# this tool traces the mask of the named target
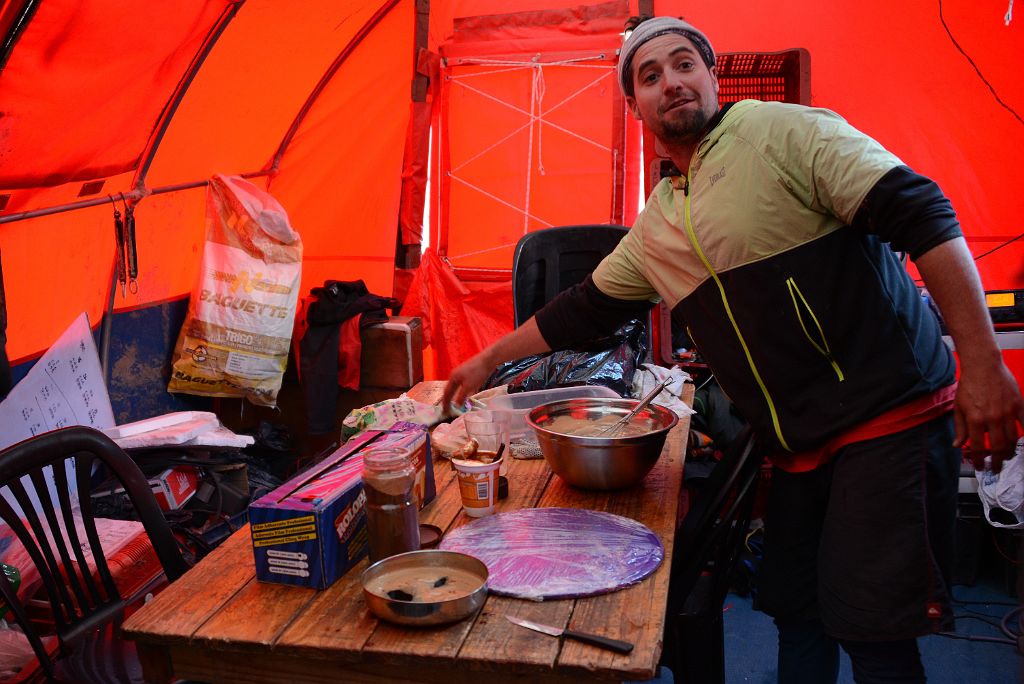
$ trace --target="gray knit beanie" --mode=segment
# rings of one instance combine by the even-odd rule
[[[656,17],[640,22],[626,39],[620,51],[618,66],[618,76],[620,87],[627,96],[633,96],[632,71],[632,60],[637,50],[644,44],[654,38],[668,34],[679,34],[690,40],[699,52],[705,65],[709,68],[715,66],[715,53],[706,36],[692,25],[680,19],[672,17]]]

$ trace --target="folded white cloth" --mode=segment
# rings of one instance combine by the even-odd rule
[[[684,383],[692,380],[691,376],[679,367],[667,368],[653,364],[642,364],[635,373],[633,379],[633,393],[635,397],[639,398],[644,396],[666,377],[671,377],[669,383],[652,402],[672,410],[680,417],[691,415],[696,412],[681,400]]]

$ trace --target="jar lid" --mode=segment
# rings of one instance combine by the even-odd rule
[[[420,540],[420,549],[428,549],[435,548],[439,543],[443,533],[439,527],[429,524],[419,524]]]
[[[409,464],[410,456],[407,451],[395,448],[370,448],[362,453],[364,466],[376,470],[387,470],[393,468],[405,466]]]

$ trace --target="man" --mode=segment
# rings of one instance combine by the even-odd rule
[[[976,465],[997,470],[1012,455],[1024,403],[996,345],[978,276],[950,205],[937,186],[831,112],[794,105],[745,101],[718,109],[714,51],[701,31],[678,19],[661,17],[640,22],[624,42],[619,65],[620,84],[632,113],[655,133],[682,175],[661,180],[629,234],[584,283],[558,296],[532,319],[453,371],[443,399],[462,401],[502,361],[572,344],[612,329],[660,297],[671,307],[674,321],[684,324],[723,388],[769,448],[774,467],[766,525],[766,550],[759,580],[758,603],[779,625],[779,681],[834,682],[838,671],[838,643],[850,654],[856,681],[925,681],[915,637],[951,625],[949,581],[961,445],[966,445]],[[956,383],[954,358],[941,340],[940,326],[892,250],[909,252],[942,313],[960,356],[960,381]]]

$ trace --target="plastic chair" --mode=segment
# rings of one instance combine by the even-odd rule
[[[681,682],[725,682],[723,604],[729,588],[729,578],[741,553],[750,522],[763,456],[757,448],[752,430],[747,426],[735,439],[695,496],[680,529],[674,549],[662,662],[673,670]]]
[[[115,585],[99,541],[90,498],[90,475],[96,462],[102,463],[124,487],[147,533],[169,582],[175,580],[189,569],[155,499],[147,479],[131,458],[103,433],[84,427],[69,427],[25,440],[0,452],[0,486],[4,487],[0,503],[0,517],[14,531],[38,570],[50,604],[60,648],[56,661],[49,655],[10,582],[0,572],[0,592],[24,632],[48,680],[72,682],[142,680],[132,643],[116,638],[128,601],[121,597]],[[81,539],[73,514],[65,462],[73,462],[85,539]],[[90,572],[86,552],[94,564],[97,578]],[[9,500],[17,501],[21,514],[12,506]],[[52,482],[55,498],[48,487],[48,480]],[[33,505],[33,497],[39,502],[38,509]],[[88,552],[82,550],[87,540]]]
[[[517,328],[558,293],[584,280],[604,257],[612,251],[629,229],[625,226],[609,224],[593,224],[550,228],[527,233],[517,243],[514,254],[512,287],[514,311],[514,323]]]

